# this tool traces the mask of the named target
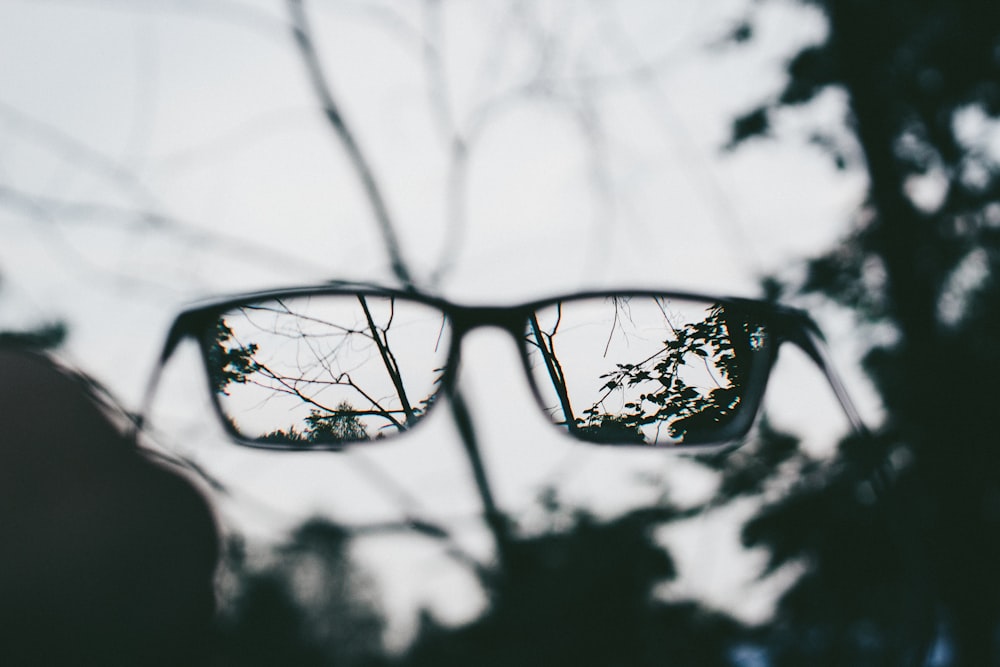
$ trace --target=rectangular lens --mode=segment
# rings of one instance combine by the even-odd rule
[[[744,435],[753,420],[770,357],[767,330],[742,308],[713,302],[645,295],[621,295],[568,299],[537,309],[528,326],[525,345],[533,379],[546,409],[555,423],[566,427],[572,435],[588,441],[616,444],[681,445],[724,443]]]
[[[222,313],[204,335],[203,343],[214,397],[225,419],[241,438],[274,446],[327,446],[381,438],[411,428],[429,409],[439,388],[448,356],[450,331],[445,314],[428,304],[392,296],[329,294],[270,299],[236,306]]]

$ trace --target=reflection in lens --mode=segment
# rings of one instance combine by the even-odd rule
[[[448,329],[444,314],[424,303],[386,296],[342,295],[316,295],[269,300],[236,307],[220,315],[204,340],[211,384],[220,408],[233,430],[245,439],[271,445],[333,445],[381,438],[408,429],[427,412],[434,400],[448,355]]]
[[[649,296],[569,299],[538,309],[528,325],[526,336],[529,365],[543,401],[553,420],[581,439],[602,443],[666,445],[720,443],[741,435],[746,428],[751,370],[760,363],[768,346],[766,329],[730,305]]]

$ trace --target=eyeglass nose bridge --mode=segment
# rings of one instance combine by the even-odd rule
[[[526,340],[537,310],[537,304],[526,304],[515,306],[452,306],[447,316],[451,319],[453,333],[449,356],[448,369],[442,388],[445,395],[452,399],[457,386],[456,381],[460,364],[462,343],[465,335],[475,329],[483,327],[499,328],[505,331],[513,338],[525,380],[536,405],[545,412],[545,404],[540,387],[532,372]],[[565,428],[571,435],[576,429],[576,421],[567,421]]]
[[[448,314],[452,321],[456,342],[473,329],[484,327],[493,327],[505,330],[516,338],[522,333],[531,312],[529,308],[515,306],[511,307],[499,306],[453,306]]]
[[[524,335],[534,309],[529,306],[463,306],[451,304],[446,313],[451,322],[452,334],[447,373],[442,389],[449,395],[454,391],[462,354],[461,350],[464,338],[470,331],[481,328],[495,328],[503,330],[513,338],[529,387],[536,400],[541,400],[537,387],[531,376],[524,345]]]

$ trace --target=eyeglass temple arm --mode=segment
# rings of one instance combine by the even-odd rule
[[[144,425],[146,417],[152,406],[160,381],[164,367],[182,340],[193,333],[204,318],[198,311],[186,311],[178,316],[172,324],[165,340],[160,354],[147,382],[134,423],[134,436],[138,437]]]
[[[840,376],[833,365],[825,340],[819,327],[807,313],[799,311],[792,314],[794,321],[785,333],[787,339],[801,349],[817,365],[824,375],[849,423],[854,435],[865,438],[871,437],[871,432],[861,417]]]

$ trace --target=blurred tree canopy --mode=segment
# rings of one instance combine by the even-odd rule
[[[812,568],[784,598],[774,625],[776,664],[899,664],[914,658],[933,632],[937,657],[948,665],[999,665],[1000,572],[1000,448],[991,415],[998,402],[1000,311],[997,270],[1000,259],[1000,157],[985,142],[1000,116],[1000,3],[977,0],[844,0],[809,2],[827,14],[826,38],[797,52],[787,64],[787,83],[778,95],[733,122],[733,146],[769,134],[774,116],[808,104],[830,88],[846,92],[848,125],[857,147],[823,139],[830,135],[818,127],[816,136],[840,167],[866,169],[869,179],[867,198],[843,244],[811,262],[803,291],[821,294],[852,309],[862,323],[891,329],[891,341],[872,346],[864,364],[883,400],[888,415],[877,436],[879,453],[867,442],[845,443],[842,456],[853,463],[869,455],[887,456],[891,479],[878,503],[858,502],[865,494],[835,473],[769,508],[746,527],[745,540],[770,547],[772,562],[807,556]],[[887,559],[886,536],[873,529],[876,514],[883,513],[900,560]],[[733,37],[745,42],[754,38],[752,17]]]
[[[673,561],[653,537],[654,529],[680,517],[673,507],[638,509],[610,521],[601,521],[584,513],[577,513],[570,529],[519,538],[510,547],[509,557],[499,580],[483,582],[491,596],[491,605],[483,616],[457,629],[444,628],[429,617],[423,619],[418,639],[399,663],[407,667],[465,665],[573,665],[598,667],[608,665],[680,665],[719,666],[732,664],[733,655],[750,646],[748,629],[722,613],[706,609],[691,601],[664,601],[651,594],[653,585],[673,579],[677,574]]]

